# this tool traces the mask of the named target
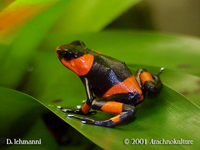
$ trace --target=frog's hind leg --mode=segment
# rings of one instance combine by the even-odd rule
[[[99,110],[110,113],[115,113],[119,114],[107,120],[96,120],[84,118],[72,115],[69,115],[69,117],[73,117],[78,119],[82,121],[82,123],[87,124],[91,124],[101,126],[110,127],[114,127],[119,124],[135,115],[136,111],[136,110],[135,106],[118,102],[113,101],[102,100],[104,99],[106,99],[106,96],[105,98],[101,98],[93,101],[92,104],[92,109],[97,110]]]
[[[138,83],[141,88],[146,90],[150,93],[158,93],[162,87],[162,85],[161,81],[159,77],[160,74],[164,68],[161,68],[158,74],[156,75],[154,75],[150,73],[145,69],[141,69],[143,68],[139,69],[138,69],[135,75],[136,79]]]

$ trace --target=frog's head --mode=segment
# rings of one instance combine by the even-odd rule
[[[56,49],[56,53],[59,59],[62,63],[65,66],[77,74],[77,75],[82,76],[88,73],[92,66],[94,59],[93,55],[92,55],[89,53],[91,50],[87,48],[83,42],[76,40],[78,41],[73,41],[72,43],[65,45],[58,46]]]
[[[57,47],[56,50],[57,55],[60,60],[63,59],[67,60],[65,61],[69,61],[69,60],[83,56],[86,52],[87,54],[87,49],[85,45],[82,41],[80,41],[76,40],[78,41],[74,41],[71,43],[66,45],[62,45]]]

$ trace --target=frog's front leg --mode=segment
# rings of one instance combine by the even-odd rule
[[[69,109],[63,108],[60,106],[57,107],[57,108],[62,110],[64,112],[78,114],[86,115],[94,113],[96,113],[96,111],[90,111],[91,107],[91,105],[94,99],[92,91],[91,91],[89,82],[87,78],[81,78],[82,81],[85,86],[86,93],[87,97],[87,99],[82,108],[76,109]]]
[[[110,127],[114,127],[119,124],[130,118],[135,115],[136,111],[136,110],[135,106],[127,104],[126,104],[119,102],[118,103],[116,99],[112,99],[114,100],[113,101],[109,101],[114,97],[115,98],[114,95],[112,96],[95,99],[92,103],[91,107],[95,110],[99,110],[110,113],[115,113],[119,114],[109,119],[105,120],[97,120],[85,118],[69,114],[68,116],[71,117],[81,120],[82,123],[86,124],[90,124],[99,126]]]

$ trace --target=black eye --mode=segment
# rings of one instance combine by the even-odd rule
[[[70,51],[64,51],[63,53],[63,57],[65,60],[69,60],[73,58],[71,58],[72,55]]]
[[[74,59],[72,58],[77,58],[77,55],[70,51],[64,51],[63,54],[63,58],[68,61],[69,60]]]

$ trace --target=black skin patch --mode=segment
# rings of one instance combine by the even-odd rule
[[[122,82],[133,74],[131,72],[128,68],[125,63],[118,60],[104,55],[100,55],[96,53],[92,53],[90,54],[94,55],[94,62],[92,67],[88,74],[84,76],[80,76],[81,80],[82,78],[86,78],[90,79],[90,84],[92,85],[91,89],[97,97],[99,97],[106,93],[110,88],[117,84]],[[106,84],[101,84],[104,83]],[[103,68],[102,66],[103,64]]]

